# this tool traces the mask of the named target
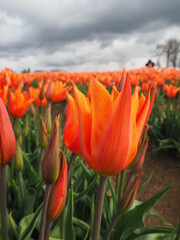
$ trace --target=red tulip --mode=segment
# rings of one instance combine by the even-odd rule
[[[10,160],[14,157],[16,150],[16,142],[15,137],[11,123],[7,111],[3,102],[1,98],[0,100],[0,166],[1,164],[5,165],[8,164]]]
[[[47,218],[52,221],[56,219],[61,213],[65,205],[66,200],[67,188],[67,164],[64,155],[64,153],[62,153],[61,168],[58,179],[57,180],[53,185],[51,189],[50,195],[47,212]]]

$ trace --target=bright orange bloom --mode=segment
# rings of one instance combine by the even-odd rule
[[[174,98],[178,91],[180,91],[180,86],[179,88],[176,86],[171,84],[169,85],[164,84],[166,85],[163,86],[163,90],[165,90],[168,98]]]
[[[65,205],[67,192],[67,165],[66,160],[64,156],[64,153],[62,153],[61,169],[60,170],[59,176],[57,180],[53,185],[51,189],[50,195],[47,212],[47,218],[52,221],[54,221],[61,213]]]
[[[60,102],[64,100],[66,96],[66,94],[71,88],[71,86],[66,87],[66,84],[65,84],[60,81],[56,81],[55,83],[54,81],[53,88],[52,100],[55,102]]]
[[[3,101],[6,107],[8,100],[8,89],[9,89],[8,85],[4,85],[2,89],[0,89],[0,97]]]
[[[34,99],[35,104],[39,107],[41,106],[42,107],[46,105],[47,104],[47,100],[45,96],[42,100],[41,100],[39,96],[40,96],[41,88],[42,88],[42,84],[39,83],[38,86],[38,88],[33,88],[35,87],[30,86],[28,90],[29,92],[29,96]]]
[[[127,77],[125,83],[120,93],[117,92],[111,96],[102,84],[97,81],[92,82],[91,104],[85,95],[83,95],[74,85],[74,93],[77,106],[79,123],[79,133],[80,145],[84,159],[91,168],[102,175],[108,176],[109,175],[115,175],[128,166],[136,155],[137,150],[137,146],[149,112],[150,100],[150,90],[148,93],[146,99],[142,94],[139,98],[139,91],[137,87],[131,97],[131,86],[128,78]]]
[[[149,88],[149,84],[147,83],[143,83],[142,86],[142,92],[147,92]]]
[[[81,152],[79,140],[79,132],[78,121],[78,117],[76,103],[73,97],[69,94],[67,94],[67,111],[65,127],[64,126],[63,134],[64,142],[67,148],[71,150],[72,152],[80,154]]]
[[[16,142],[15,137],[10,120],[5,106],[1,98],[0,100],[0,139],[0,167],[1,165],[1,164],[6,165],[14,157],[16,150]]]
[[[14,94],[11,90],[10,95],[8,110],[9,114],[16,118],[19,118],[25,115],[26,112],[34,100],[32,98],[30,99],[27,92],[21,92],[21,88],[20,86],[15,90]]]

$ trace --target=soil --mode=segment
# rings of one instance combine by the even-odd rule
[[[139,194],[138,199],[144,201],[148,199],[160,190],[169,184],[173,184],[172,188],[169,191],[154,207],[154,208],[166,221],[174,226],[177,226],[180,220],[180,160],[179,156],[174,156],[170,155],[168,151],[161,151],[153,153],[151,146],[149,151],[148,149],[146,156],[146,159],[143,166],[143,175],[140,182],[144,182],[150,174],[153,169],[154,171],[153,176],[150,182],[146,188]],[[145,225],[161,225],[163,224],[154,217],[151,216],[146,218]]]

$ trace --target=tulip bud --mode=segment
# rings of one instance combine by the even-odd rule
[[[143,147],[139,149],[135,157],[130,166],[132,171],[135,172],[139,172],[142,168],[144,162],[145,156],[147,150],[148,144],[148,139],[147,139]]]
[[[117,86],[118,93],[119,91],[120,93],[124,85],[126,77],[126,71],[124,68],[122,72],[121,78]]]
[[[51,103],[49,103],[47,108],[46,117],[46,126],[47,134],[50,134],[52,130],[52,126],[51,115]]]
[[[47,130],[46,129],[45,124],[41,116],[40,117],[41,126],[40,131],[40,144],[41,148],[45,148],[47,146],[48,140]]]
[[[15,166],[15,170],[17,171],[21,171],[23,168],[23,160],[22,151],[18,140],[17,139],[16,150],[16,154],[14,166]]]
[[[19,145],[22,145],[22,141],[21,128],[19,128],[18,131],[18,139]]]
[[[137,177],[136,175],[136,178],[131,182],[130,183],[125,190],[125,191],[119,202],[119,208],[122,212],[126,212],[132,205],[137,195],[138,189],[139,189],[140,179],[142,175],[142,171]]]
[[[25,124],[25,129],[24,136],[27,137],[29,132],[29,127],[28,118],[26,118],[25,120],[26,126]]]
[[[56,181],[59,175],[60,168],[59,149],[59,115],[55,120],[55,124],[52,131],[45,153],[45,154],[42,165],[42,177],[44,181],[48,184],[51,184]]]
[[[140,150],[144,145],[147,138],[147,134],[149,130],[151,127],[148,125],[146,125],[143,130],[143,131],[141,135],[141,137],[138,144],[138,150]]]
[[[9,163],[10,159],[11,161],[14,156],[16,151],[16,142],[15,137],[11,123],[5,106],[1,98],[0,99],[0,167],[2,163],[4,165],[5,165]]]
[[[44,87],[42,86],[39,96],[39,99],[42,100],[43,100],[45,96]]]
[[[66,201],[67,187],[67,165],[66,160],[64,156],[64,153],[62,153],[61,168],[58,179],[57,180],[53,185],[51,189],[50,195],[47,212],[47,218],[52,221],[54,221],[61,213],[64,207]]]
[[[52,100],[53,93],[53,89],[54,83],[55,82],[51,81],[50,82],[47,89],[46,94],[47,101],[48,100]]]

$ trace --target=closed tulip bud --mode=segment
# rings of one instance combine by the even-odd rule
[[[21,128],[19,128],[18,131],[18,139],[19,145],[22,145],[22,141]]]
[[[29,132],[29,127],[28,118],[26,118],[25,122],[26,126],[25,124],[25,129],[24,136],[27,137]]]
[[[54,83],[55,82],[51,81],[50,82],[47,89],[46,94],[46,96],[47,100],[52,100],[53,92]]]
[[[125,190],[125,191],[119,202],[119,208],[122,212],[126,212],[132,205],[137,195],[137,193],[139,188],[140,180],[142,175],[142,171],[137,177],[136,175],[136,178],[131,182],[130,183]]]
[[[44,87],[42,86],[39,96],[39,99],[42,100],[43,100],[45,96]]]
[[[137,154],[130,166],[133,172],[139,172],[142,168],[144,162],[145,156],[147,150],[148,144],[148,138],[144,144],[144,146],[140,149],[139,149]]]
[[[58,179],[57,180],[53,185],[51,189],[50,195],[47,212],[47,218],[52,221],[54,221],[61,213],[65,205],[66,200],[67,188],[67,165],[66,160],[64,156],[64,153],[62,153],[61,168]]]
[[[47,146],[48,140],[47,130],[46,129],[45,124],[41,116],[40,117],[41,126],[40,129],[40,144],[41,148],[45,148]]]
[[[57,179],[59,175],[60,168],[59,149],[59,115],[55,120],[55,124],[52,131],[45,153],[45,154],[42,165],[42,177],[45,182],[45,183],[50,184],[54,183]]]
[[[138,144],[138,150],[140,150],[144,145],[147,138],[147,134],[149,130],[151,127],[148,125],[146,125],[143,130],[141,137]]]
[[[16,150],[16,155],[14,164],[16,172],[17,171],[21,171],[23,168],[23,160],[22,151],[18,140],[17,139]]]
[[[48,106],[46,114],[46,126],[47,134],[50,134],[52,130],[52,126],[51,113],[51,103],[49,103]]]
[[[16,142],[15,137],[12,126],[10,121],[9,116],[6,109],[4,104],[1,98],[0,99],[0,141],[0,167],[2,163],[4,165],[5,165],[9,163],[10,159],[11,161],[14,156],[16,151]]]

